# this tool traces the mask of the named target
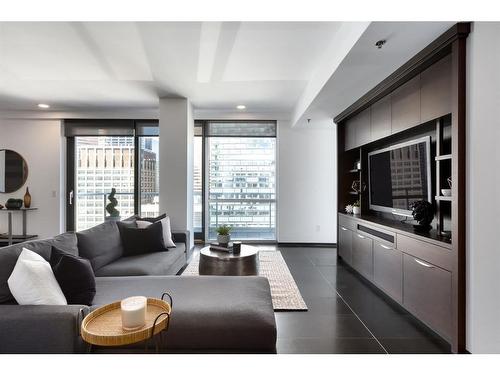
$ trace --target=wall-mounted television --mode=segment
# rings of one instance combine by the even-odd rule
[[[421,138],[398,144],[368,153],[369,193],[369,209],[377,211],[388,212],[400,215],[411,216],[411,204],[416,201],[425,200],[431,202],[431,171],[430,162],[431,152],[430,148],[431,142],[430,135]]]

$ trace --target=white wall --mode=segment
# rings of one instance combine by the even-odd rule
[[[61,135],[61,121],[55,120],[12,120],[0,119],[0,149],[11,149],[17,152],[25,158],[29,167],[27,183],[19,190],[13,193],[7,194],[0,193],[0,203],[4,204],[8,198],[23,198],[27,186],[29,188],[32,199],[32,208],[37,206],[38,210],[28,214],[28,233],[37,234],[42,238],[50,237],[61,232],[61,183],[64,170],[61,166],[61,154],[63,139]],[[14,217],[14,234],[21,234],[21,215],[17,213]],[[7,232],[7,214],[3,213],[0,216],[0,232]]]
[[[160,117],[159,122],[160,138],[159,142],[160,188],[160,212],[166,212],[170,216],[173,230],[189,230],[191,234],[191,244],[193,244],[192,216],[193,172],[193,148],[194,124],[191,104],[186,98],[161,98],[160,103]]]
[[[278,242],[323,243],[336,243],[337,208],[336,203],[336,131],[331,119],[313,123],[305,128],[290,127],[290,122],[284,121],[278,121]]]
[[[468,62],[467,81],[467,231],[467,339],[466,349],[473,353],[500,353],[500,288],[498,287],[500,274],[500,245],[498,240],[500,199],[499,195],[500,189],[500,72],[500,23],[480,23],[473,23],[473,29],[468,38],[467,53]]]

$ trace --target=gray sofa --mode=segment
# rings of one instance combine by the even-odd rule
[[[79,250],[76,233],[65,233],[51,239],[28,242],[0,249],[0,353],[84,353],[85,347],[79,335],[81,320],[93,308],[134,295],[160,297],[163,292],[169,292],[175,301],[170,328],[167,337],[166,350],[170,352],[275,352],[276,328],[268,280],[261,277],[221,277],[215,276],[181,277],[174,275],[186,264],[188,233],[172,233],[177,247],[168,251],[123,258],[116,223],[110,222],[93,228],[89,231],[99,244],[93,252],[82,254]],[[7,280],[24,246],[49,260],[52,246],[73,254],[89,258],[95,271],[97,292],[92,306],[75,305],[59,306],[18,306],[8,289]],[[112,249],[113,254],[102,251]],[[126,350],[135,350],[132,346]]]

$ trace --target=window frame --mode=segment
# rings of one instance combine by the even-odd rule
[[[134,137],[134,211],[136,215],[140,213],[140,160],[140,141],[142,137],[159,137],[159,134],[142,134],[141,127],[146,127],[159,128],[159,121],[152,119],[130,120],[110,120],[106,119],[98,120],[82,119],[63,120],[64,134],[66,141],[66,213],[66,231],[75,231],[76,225],[75,208],[77,204],[76,195],[76,189],[77,184],[75,159],[76,145],[75,138],[87,136],[129,136]]]

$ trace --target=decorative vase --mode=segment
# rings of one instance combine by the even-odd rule
[[[31,204],[31,196],[29,192],[29,188],[27,186],[26,191],[26,192],[24,196],[24,207],[26,208],[30,208]]]
[[[359,206],[353,206],[352,214],[353,213],[355,215],[359,215],[361,212],[361,210]]]
[[[9,198],[5,204],[5,207],[10,210],[20,210],[23,204],[23,200],[19,199]]]
[[[217,240],[219,244],[225,245],[229,243],[230,239],[230,235],[217,235]]]

